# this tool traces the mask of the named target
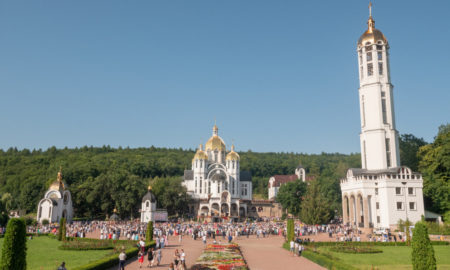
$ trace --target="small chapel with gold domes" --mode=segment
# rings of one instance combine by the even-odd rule
[[[208,219],[212,221],[219,221],[231,219],[236,220],[247,215],[247,208],[251,204],[252,196],[252,185],[250,172],[244,171],[240,172],[240,155],[235,151],[234,144],[228,152],[225,143],[218,133],[218,127],[214,124],[212,135],[206,143],[204,150],[201,144],[193,157],[191,169],[184,172],[183,184],[187,189],[188,194],[194,199],[195,203],[189,206],[190,214],[197,217]]]
[[[43,199],[39,202],[38,207],[37,216],[37,220],[40,224],[44,220],[48,220],[50,223],[59,222],[60,218],[66,218],[67,222],[72,222],[73,212],[71,194],[63,180],[62,175],[62,170],[61,168],[57,175],[57,179],[52,182],[48,190],[45,194]]]

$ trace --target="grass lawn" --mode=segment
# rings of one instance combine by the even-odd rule
[[[62,261],[65,261],[67,269],[71,269],[75,267],[83,265],[91,261],[93,261],[105,256],[111,254],[112,250],[101,250],[79,251],[73,251],[59,250],[60,241],[43,236],[41,237],[37,237],[27,241],[27,269],[34,270],[54,270],[60,265]],[[0,240],[0,251],[3,243],[3,237]]]
[[[372,266],[376,267],[381,270],[388,269],[397,270],[412,269],[411,260],[411,247],[376,246],[375,249],[382,249],[384,253],[368,254],[357,254],[339,253],[330,251],[328,247],[321,247],[320,250],[331,253],[334,257],[338,258],[345,263],[361,269],[371,269]],[[437,246],[433,246],[439,270],[450,270],[450,246]]]

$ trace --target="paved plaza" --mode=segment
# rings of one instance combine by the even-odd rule
[[[233,241],[239,244],[250,269],[253,270],[267,270],[278,269],[282,266],[283,270],[305,269],[312,270],[324,268],[302,257],[295,257],[281,247],[285,238],[278,236],[272,236],[259,239],[252,235],[248,238],[242,237]],[[188,268],[192,266],[200,255],[205,247],[200,239],[194,240],[188,236],[184,237],[180,244],[176,235],[169,238],[169,246],[162,249],[162,261],[160,266],[155,266],[150,269],[167,270],[174,257],[174,253],[176,249],[184,249],[186,256],[186,263]],[[127,261],[126,269],[131,270],[140,269],[139,264],[136,257]],[[148,261],[146,257],[142,268],[147,268]],[[217,240],[222,240],[223,243],[227,242],[218,237]],[[208,239],[208,244],[213,242]],[[117,266],[110,269],[116,270]]]

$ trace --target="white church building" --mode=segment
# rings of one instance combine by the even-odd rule
[[[164,209],[157,209],[157,201],[156,197],[152,191],[152,187],[148,185],[148,191],[144,196],[142,199],[141,209],[140,210],[141,216],[140,220],[142,223],[146,223],[150,221],[155,222],[167,222],[168,220],[168,214],[166,210]]]
[[[360,86],[359,91],[361,126],[360,140],[361,148],[362,169],[348,169],[346,178],[341,180],[340,185],[342,193],[343,223],[362,228],[395,228],[400,219],[415,222],[420,221],[424,211],[424,206],[422,190],[423,180],[421,175],[404,166],[400,166],[398,131],[396,130],[393,99],[393,87],[390,76],[389,55],[389,44],[382,32],[375,28],[375,23],[370,11],[367,29],[358,40],[357,47]]]
[[[51,223],[59,222],[60,218],[64,217],[69,224],[72,220],[73,216],[73,211],[71,194],[69,190],[67,189],[67,185],[63,182],[61,168],[57,175],[57,179],[51,184],[48,190],[45,194],[43,199],[39,202],[38,206],[37,217],[37,221],[41,224],[43,220],[47,220]]]
[[[230,219],[236,220],[247,215],[248,207],[251,203],[252,197],[252,185],[250,172],[240,172],[240,156],[234,149],[234,144],[231,148],[231,151],[227,152],[225,143],[218,134],[218,127],[214,125],[212,135],[205,145],[205,150],[201,144],[193,158],[191,170],[185,170],[183,180],[183,184],[187,189],[188,194],[194,199],[195,203],[189,206],[190,214],[197,217],[203,218],[217,222]]]

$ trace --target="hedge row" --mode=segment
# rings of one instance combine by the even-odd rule
[[[349,245],[360,246],[406,246],[406,242],[304,242],[303,245],[308,246],[314,246],[318,247],[323,246],[335,246],[335,245],[344,243]],[[431,241],[432,245],[449,245],[450,243],[446,241]]]
[[[114,246],[112,242],[107,242],[79,241],[64,241],[64,243],[58,247],[61,250],[101,250],[114,249]]]
[[[118,255],[117,253],[98,260],[84,265],[73,269],[74,270],[101,270],[108,269],[112,267],[117,266],[119,262]],[[130,259],[138,254],[139,250],[136,246],[132,248],[128,249],[125,252],[128,260],[129,259]],[[150,247],[154,247],[156,242],[152,241],[151,243],[146,245],[146,250]],[[125,241],[127,240],[122,240]]]
[[[328,269],[339,270],[358,270],[352,266],[348,265],[329,255],[320,254],[320,253],[306,249],[302,252],[302,256]],[[290,250],[289,245],[287,242],[283,244],[283,248],[287,250]]]

